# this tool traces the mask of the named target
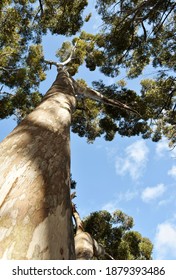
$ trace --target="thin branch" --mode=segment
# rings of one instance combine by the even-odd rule
[[[41,16],[43,16],[43,11],[44,13],[43,8],[42,0],[39,0],[39,3],[41,12]]]
[[[159,111],[156,117],[157,119],[159,116],[165,108],[166,107],[170,105],[175,92],[176,92],[176,90],[174,89],[168,94],[167,98],[162,107]],[[168,80],[167,78],[166,82]]]
[[[10,71],[14,72],[12,71],[17,71],[21,69],[22,68],[8,68],[0,66],[0,70],[5,71],[9,73]]]
[[[141,10],[146,6],[150,4],[150,2],[154,1],[153,0],[150,0],[146,1],[144,3],[144,1],[132,10],[130,10],[127,14],[118,24],[118,25],[123,24],[126,19],[133,14],[135,15],[131,18],[130,22],[132,22],[136,17],[139,11]],[[147,14],[147,18],[148,16],[150,12]],[[158,3],[157,1],[154,6]]]
[[[0,58],[4,56],[10,56],[16,52],[11,51],[13,52],[5,52],[0,55]]]
[[[36,13],[33,18],[32,25],[33,26],[36,19],[40,11],[41,13],[41,18],[43,16],[44,12],[43,7],[42,0],[39,0],[39,6],[41,6],[36,9]]]
[[[141,24],[143,29],[144,35],[144,40],[146,43],[147,37],[147,32],[143,22],[142,20]]]
[[[71,201],[76,197],[76,192],[72,192],[74,193],[71,193],[70,197]]]
[[[174,9],[176,5],[175,3],[171,8],[169,12],[167,14],[163,20],[163,18],[166,12],[164,12],[158,24],[153,28],[152,32],[154,33],[155,31],[155,35],[157,33],[160,28],[164,23],[168,17]]]
[[[61,66],[65,66],[66,65],[73,59],[73,55],[76,49],[77,41],[74,46],[72,46],[71,52],[69,57],[67,58],[69,59],[67,59],[63,62],[60,63]]]
[[[121,64],[119,63],[123,62],[123,60],[128,54],[131,48],[134,41],[133,42],[134,36],[134,31],[131,38],[131,40],[130,44],[124,54],[117,60],[116,59],[116,63]]]
[[[105,251],[105,256],[108,256],[111,260],[115,260],[111,255],[106,252]]]
[[[79,232],[83,232],[84,230],[82,222],[80,217],[76,209],[76,206],[73,202],[72,204],[73,218],[74,218],[76,227],[76,234],[79,234]]]
[[[73,59],[73,55],[76,49],[76,43],[75,46],[72,47],[69,57],[64,61],[62,62],[57,62],[59,63],[49,60],[44,60],[45,63],[50,65],[50,69],[52,65],[55,65],[59,71],[59,68],[63,68],[65,66]]]
[[[9,72],[11,69],[4,67],[0,67],[0,70],[4,71],[8,73],[9,73]]]
[[[47,64],[49,64],[51,70],[51,66],[54,65],[58,68],[60,65],[60,64],[51,60],[45,60],[43,61]]]
[[[6,96],[11,97],[13,96],[13,94],[6,92],[1,92],[1,89],[0,92],[0,97],[8,97]]]

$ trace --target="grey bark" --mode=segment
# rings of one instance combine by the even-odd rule
[[[85,232],[81,219],[78,212],[77,212],[75,204],[72,203],[73,213],[73,217],[75,221],[76,229],[75,238],[74,236],[75,242],[75,247],[76,259],[79,260],[90,260],[94,257],[98,258],[102,256],[108,256],[108,258],[113,259],[113,257],[108,254],[103,246],[96,241],[88,232]]]
[[[72,82],[67,73],[60,69],[55,81],[45,96],[41,104],[18,125],[12,132],[0,145],[0,249],[0,259],[26,259],[30,260],[35,259],[75,259],[74,239],[72,221],[72,213],[70,197],[70,133],[71,115],[75,106],[74,88]]]

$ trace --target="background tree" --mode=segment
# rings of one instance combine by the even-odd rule
[[[148,260],[152,259],[152,254],[153,246],[151,242],[148,238],[143,237],[139,232],[132,230],[133,224],[133,218],[127,215],[121,211],[117,210],[112,214],[106,211],[100,211],[91,213],[90,215],[83,220],[83,224],[84,228],[97,242],[103,246],[107,253],[115,259],[124,260],[136,260],[134,259],[143,260]],[[100,256],[101,259],[107,259],[107,257]]]

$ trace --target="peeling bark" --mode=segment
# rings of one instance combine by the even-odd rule
[[[113,257],[111,256],[106,252],[104,247],[100,244],[87,232],[85,232],[81,219],[78,212],[77,211],[75,206],[72,202],[73,216],[75,221],[76,227],[76,231],[74,239],[75,239],[75,247],[76,259],[79,260],[90,260],[94,257],[98,258],[102,256],[108,256],[108,258],[113,259]]]
[[[75,242],[75,247],[76,259],[79,260],[89,260],[93,258],[94,254],[94,252],[93,239],[89,233],[85,232],[83,227],[82,222],[74,204],[72,204],[73,212],[73,217],[75,221],[76,227],[76,233],[74,238]]]
[[[60,70],[55,81],[45,96],[41,104],[18,125],[12,132],[0,145],[0,220],[0,259],[26,259],[30,260],[35,259],[75,259],[74,240],[72,221],[72,211],[70,199],[70,133],[71,115],[75,106],[74,88],[72,82],[69,78],[64,70]]]

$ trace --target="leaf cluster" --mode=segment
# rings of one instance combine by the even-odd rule
[[[115,1],[107,1],[97,0],[97,10],[103,21],[103,31],[99,38],[100,42],[99,46],[104,48],[104,51],[108,59],[107,58],[101,70],[106,75],[116,76],[119,72],[119,67],[124,67],[128,69],[128,77],[133,78],[139,76],[142,72],[145,66],[150,63],[155,67],[159,66],[171,69],[175,68],[175,54],[174,50],[175,24],[175,13],[176,6],[175,1],[165,0],[167,1],[157,0],[158,1],[150,0],[145,1],[135,0],[131,1],[127,0]]]
[[[34,96],[41,101],[41,95],[39,92],[39,85],[46,77],[45,71],[47,70],[46,64],[44,62],[44,57],[42,45],[42,37],[45,36],[49,31],[53,34],[60,34],[68,36],[76,33],[80,28],[84,22],[82,12],[89,2],[85,0],[83,1],[78,0],[70,1],[60,1],[14,0],[8,0],[0,2],[0,27],[1,31],[0,36],[0,92],[1,118],[5,118],[13,114],[19,115],[19,120],[22,118],[33,109],[34,109],[38,102],[33,102]],[[90,15],[86,19],[88,22]],[[22,95],[22,99],[18,97]]]
[[[153,246],[151,242],[148,238],[143,237],[140,233],[132,230],[133,224],[133,218],[127,215],[121,211],[117,210],[112,214],[106,211],[102,211],[94,212],[84,219],[83,223],[85,231],[89,232],[93,238],[95,238],[98,243],[103,245],[108,254],[112,255],[115,259],[126,260],[132,260],[136,259],[141,260],[148,260],[152,258],[152,254]]]

